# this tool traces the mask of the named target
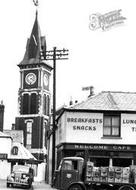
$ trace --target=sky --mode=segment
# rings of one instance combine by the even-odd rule
[[[89,94],[89,91],[82,91],[82,87],[94,86],[94,94],[97,94],[102,91],[113,91],[136,92],[136,87],[135,83],[136,79],[136,21],[135,0],[64,0],[39,0],[38,14],[38,18],[41,30],[42,36],[46,36],[47,50],[52,50],[54,46],[58,49],[65,48],[69,50],[69,60],[57,61],[57,69],[56,78],[57,76],[56,99],[57,107],[64,105],[68,105],[70,100],[81,102],[86,99]],[[35,18],[36,7],[34,5],[33,0],[5,0],[0,2],[0,74],[0,101],[2,101],[5,106],[4,121],[4,129],[11,129],[11,124],[15,122],[15,119],[18,115],[18,92],[20,85],[20,75],[18,65],[22,60],[25,52],[27,38],[31,37],[30,36]],[[121,9],[121,15],[126,18],[123,25],[114,26],[105,32],[100,28],[93,31],[89,27],[90,21],[89,19],[91,15],[97,13],[102,15],[120,9]],[[52,94],[52,81],[51,79],[50,88]]]

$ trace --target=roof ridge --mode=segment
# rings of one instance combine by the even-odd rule
[[[118,93],[131,94],[136,94],[136,92],[132,92],[126,91],[127,92],[121,91],[102,91],[102,93]]]
[[[115,106],[118,110],[118,106],[116,105],[118,105],[111,93],[108,93],[107,97],[110,102],[112,105],[113,106]]]

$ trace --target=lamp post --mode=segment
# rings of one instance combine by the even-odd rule
[[[46,51],[46,60],[53,60],[53,120],[52,137],[52,179],[53,181],[53,177],[55,169],[55,144],[56,140],[55,136],[56,124],[56,60],[64,60],[68,59],[68,50],[66,49],[59,50],[55,47],[54,46],[53,50],[49,51]]]

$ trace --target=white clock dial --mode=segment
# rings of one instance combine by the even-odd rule
[[[33,73],[28,73],[25,78],[25,82],[29,85],[31,85],[35,83],[37,78],[35,74]]]
[[[44,85],[47,86],[48,86],[49,82],[49,79],[47,74],[44,74],[43,81],[44,81]]]

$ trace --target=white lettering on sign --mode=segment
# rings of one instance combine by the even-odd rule
[[[100,150],[114,150],[118,151],[125,150],[131,150],[131,146],[119,145],[76,145],[75,143],[74,147],[77,149],[85,149]]]
[[[130,147],[128,146],[113,146],[113,150],[130,150]]]

